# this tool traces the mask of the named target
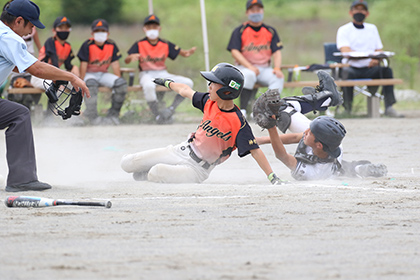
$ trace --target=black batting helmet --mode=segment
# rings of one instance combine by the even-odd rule
[[[239,69],[232,65],[228,63],[219,63],[209,72],[200,72],[201,74],[206,80],[223,85],[223,87],[218,90],[217,93],[220,98],[224,100],[230,100],[234,99],[238,97],[242,91],[244,82],[244,77],[242,73]],[[228,95],[224,93],[229,92]]]
[[[343,138],[345,137],[346,131],[343,125],[337,120],[331,117],[325,116],[319,116],[312,121],[310,125],[310,130],[317,140],[323,144],[323,150],[327,152],[333,157],[336,158],[340,155],[341,151],[339,147],[341,143]]]

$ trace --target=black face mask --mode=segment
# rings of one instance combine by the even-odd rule
[[[57,31],[56,33],[58,38],[62,40],[66,40],[68,37],[70,32],[68,31]]]
[[[353,19],[357,22],[363,22],[366,16],[362,13],[357,13],[353,15]]]

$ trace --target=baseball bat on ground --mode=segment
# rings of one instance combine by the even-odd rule
[[[5,200],[5,205],[8,207],[44,207],[64,205],[88,206],[98,206],[102,207],[111,208],[112,204],[109,200],[102,202],[80,201],[76,201],[56,199],[52,199],[39,197],[19,196],[8,196]]]

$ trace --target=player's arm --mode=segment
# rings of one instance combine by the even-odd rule
[[[116,76],[121,77],[120,65],[118,60],[116,60],[111,63],[111,67],[113,71],[113,72]]]
[[[187,50],[185,50],[181,49],[179,54],[184,57],[188,57],[192,55],[196,51],[196,47],[192,47],[191,49]]]
[[[43,62],[37,61],[25,70],[33,75],[42,79],[58,80],[62,80],[69,81],[75,88],[77,90],[81,89],[83,94],[90,98],[89,90],[83,80],[71,73],[60,69],[53,66]]]
[[[284,78],[284,76],[281,70],[282,58],[281,50],[278,50],[274,52],[272,56],[273,58],[273,73],[279,78]]]
[[[231,52],[233,58],[241,65],[255,72],[257,76],[259,73],[259,69],[250,63],[243,55],[238,49],[232,49]]]
[[[276,127],[274,126],[268,130],[272,146],[275,153],[276,157],[277,158],[285,164],[289,169],[294,170],[295,170],[297,165],[297,161],[296,158],[288,153],[287,152],[281,139]]]
[[[299,143],[300,139],[303,137],[303,133],[287,133],[289,134],[285,134],[279,135],[279,136],[283,144],[294,144]],[[269,144],[271,143],[271,139],[270,136],[264,136],[260,137],[256,137],[256,138],[258,145]]]
[[[195,92],[195,91],[188,86],[188,85],[180,83],[177,83],[169,79],[157,78],[153,82],[157,84],[168,88],[176,92],[182,96],[186,98],[192,99]]]
[[[265,155],[261,149],[259,148],[251,150],[250,151],[250,152],[252,156],[258,164],[263,171],[264,171],[267,176],[271,174],[273,171]]]
[[[282,184],[285,182],[280,179],[277,176],[273,171],[266,157],[263,152],[260,148],[255,149],[249,151],[256,162],[257,162],[260,167],[264,172],[271,183],[275,185]]]
[[[124,60],[126,64],[128,64],[132,62],[133,61],[137,61],[139,60],[141,55],[138,53],[132,53],[134,54],[130,54],[124,59],[126,60]]]
[[[85,76],[87,71],[88,62],[86,61],[81,61],[80,66],[80,78],[83,79],[84,79]]]
[[[33,28],[35,28],[34,33],[33,39],[36,46],[38,50],[38,53],[42,47],[39,37],[38,33],[35,27]]]

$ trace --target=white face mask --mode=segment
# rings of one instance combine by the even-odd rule
[[[94,35],[94,40],[99,43],[102,43],[106,41],[107,39],[108,33],[106,32],[96,32],[92,35]]]
[[[148,30],[146,31],[146,35],[149,39],[153,40],[158,38],[159,36],[159,30],[155,29],[150,29],[152,30]]]

